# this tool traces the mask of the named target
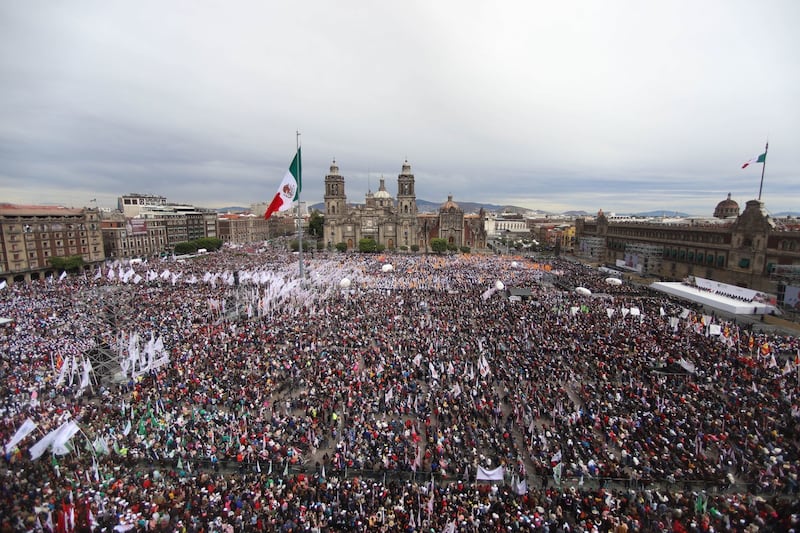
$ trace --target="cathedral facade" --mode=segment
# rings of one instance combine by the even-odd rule
[[[397,179],[398,191],[396,201],[386,189],[385,180],[381,178],[378,191],[374,193],[368,191],[364,204],[348,205],[344,178],[334,160],[325,179],[325,211],[324,235],[326,246],[331,247],[342,242],[346,243],[348,250],[357,249],[360,239],[371,238],[389,250],[405,247],[409,248],[416,243],[417,231],[417,207],[415,189],[415,179],[406,160]]]
[[[363,204],[348,204],[345,187],[345,180],[340,171],[334,160],[325,179],[325,207],[324,242],[329,249],[339,243],[345,243],[348,250],[358,249],[360,239],[370,238],[383,245],[387,250],[408,249],[415,245],[425,252],[430,250],[430,238],[443,238],[453,247],[486,248],[486,233],[483,227],[483,214],[466,216],[450,197],[436,214],[418,214],[414,175],[407,160],[397,178],[397,195],[394,199],[386,188],[385,180],[381,177],[378,192],[368,191]]]

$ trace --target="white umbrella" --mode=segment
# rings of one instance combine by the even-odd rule
[[[505,287],[504,283],[502,281],[498,280],[495,282],[495,286],[496,290],[503,290]]]
[[[350,279],[346,278],[342,278],[340,282],[339,281],[339,286],[344,289],[346,289],[350,287],[351,283]]]
[[[613,285],[618,286],[622,284],[622,280],[618,278],[613,277],[605,278],[605,282],[610,285]]]
[[[578,287],[575,289],[575,293],[586,296],[590,296],[592,294],[590,290],[584,287]]]
[[[388,264],[384,264],[381,268],[382,272],[387,273],[392,271],[393,270],[393,266],[392,265],[387,263]]]

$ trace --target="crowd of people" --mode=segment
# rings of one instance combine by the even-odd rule
[[[9,286],[0,291],[0,316],[13,319],[0,333],[2,383],[0,442],[6,445],[0,493],[0,531],[752,531],[786,531],[799,526],[800,339],[789,335],[762,332],[629,283],[610,284],[605,274],[576,262],[473,255],[448,256],[320,254],[306,260],[304,278],[298,276],[297,256],[267,249],[246,254],[229,249],[183,262],[165,261],[105,265],[95,272]],[[161,345],[167,357],[154,364],[153,344]],[[524,298],[508,298],[507,288],[525,288]],[[31,451],[49,443],[44,454]]]

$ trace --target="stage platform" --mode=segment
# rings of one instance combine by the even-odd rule
[[[769,304],[727,297],[680,282],[654,282],[648,286],[655,290],[680,298],[705,305],[725,312],[742,315],[754,315],[769,314],[777,311],[775,306]]]

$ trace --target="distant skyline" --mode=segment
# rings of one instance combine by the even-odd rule
[[[557,2],[530,1],[342,2],[130,2],[33,0],[0,3],[0,202],[86,206],[114,207],[118,196],[131,192],[162,195],[173,201],[213,208],[269,201],[295,152],[295,132],[300,130],[303,149],[303,202],[322,202],[324,178],[334,157],[346,182],[348,201],[357,202],[384,177],[390,194],[396,196],[396,178],[405,159],[412,165],[419,199],[482,202],[550,211],[639,212],[660,209],[707,216],[728,193],[742,206],[758,196],[761,164],[739,168],[770,142],[762,198],[768,212],[800,211],[800,35],[796,30],[800,3],[793,0],[727,0],[652,2],[629,0]]]

